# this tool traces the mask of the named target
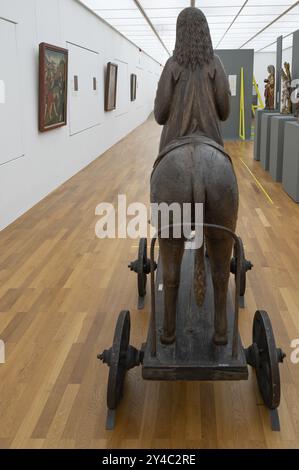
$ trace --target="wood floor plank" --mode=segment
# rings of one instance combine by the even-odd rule
[[[299,448],[299,366],[290,362],[291,341],[299,336],[299,206],[293,202],[252,157],[253,142],[226,142],[226,149],[232,157],[240,189],[240,205],[237,231],[243,240],[247,257],[254,263],[254,269],[248,274],[246,307],[240,314],[240,333],[246,348],[252,342],[252,321],[256,309],[266,309],[271,317],[277,343],[287,354],[286,363],[281,367],[282,397],[280,412],[282,431],[274,434],[270,429],[269,415],[262,403],[254,372],[250,370],[248,381],[228,383],[163,383],[142,381],[140,368],[130,371],[126,380],[125,395],[117,416],[117,426],[113,434],[105,431],[107,368],[98,362],[96,354],[111,345],[119,310],[131,310],[131,343],[138,348],[146,339],[149,320],[150,299],[147,295],[144,311],[137,311],[136,277],[127,270],[128,263],[136,257],[138,241],[127,239],[103,240],[96,238],[95,227],[99,217],[94,214],[100,202],[117,203],[118,194],[126,194],[128,203],[137,201],[149,204],[149,178],[157,153],[161,128],[151,119],[51,194],[0,234],[0,338],[6,342],[6,364],[0,365],[0,448],[166,448]]]

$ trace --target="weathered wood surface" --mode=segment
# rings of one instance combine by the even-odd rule
[[[157,123],[163,126],[160,144],[160,152],[164,152],[168,145],[188,136],[205,136],[222,147],[223,143],[220,123],[228,119],[230,111],[230,90],[228,78],[220,59],[214,52],[207,19],[199,8],[186,8],[178,15],[175,48],[172,56],[166,63],[159,81],[155,102],[154,113]],[[223,156],[223,150],[216,151],[208,145],[194,145],[193,141],[189,146],[181,147],[177,146],[156,166],[151,178],[151,202],[158,204],[178,204],[191,203],[194,212],[194,205],[200,203],[205,204],[205,221],[226,227],[235,232],[238,209],[238,192],[237,183],[233,169],[228,159]],[[228,285],[228,270],[233,241],[224,237],[220,240],[209,229],[206,234],[206,240],[209,250],[213,275],[215,305],[214,340],[215,344],[222,345],[227,343],[227,329],[225,309]],[[164,318],[162,344],[173,344],[176,332],[175,315],[177,304],[180,265],[183,253],[183,243],[161,240],[160,247],[164,273]],[[197,303],[201,307],[205,288],[203,270],[202,251],[198,250],[195,262],[194,277],[194,286]]]
[[[233,285],[231,287],[227,301],[228,323],[228,336],[229,340],[227,346],[217,346],[213,343],[214,325],[214,312],[213,289],[209,260],[205,257],[207,286],[207,290],[204,305],[199,309],[195,301],[193,283],[194,250],[189,249],[185,251],[181,269],[181,282],[179,292],[177,311],[177,333],[176,342],[170,346],[161,345],[160,336],[162,332],[163,318],[163,297],[162,264],[159,260],[156,281],[157,356],[152,358],[150,350],[150,333],[146,347],[142,374],[144,379],[155,380],[246,380],[249,375],[244,352],[240,341],[239,353],[236,359],[232,358],[233,321],[234,320]]]

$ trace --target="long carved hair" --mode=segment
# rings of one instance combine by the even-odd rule
[[[175,61],[184,67],[187,68],[191,67],[193,71],[198,66],[202,67],[205,63],[209,63],[214,58],[214,54],[210,32],[207,20],[204,14],[200,9],[194,7],[190,7],[185,9],[179,14],[177,22],[177,32],[175,49],[173,55]]]
[[[273,65],[269,65],[268,68],[268,73],[273,75],[274,77],[275,75],[275,66]]]

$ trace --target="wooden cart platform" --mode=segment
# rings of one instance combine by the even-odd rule
[[[206,295],[201,309],[196,304],[193,290],[194,250],[186,248],[181,268],[181,281],[178,294],[177,311],[176,339],[174,345],[163,345],[159,339],[162,333],[164,310],[162,271],[161,259],[156,265],[154,258],[156,238],[152,238],[150,260],[147,256],[147,239],[141,239],[138,252],[138,259],[130,264],[129,268],[137,273],[138,307],[142,310],[146,293],[147,275],[151,274],[151,315],[147,341],[139,350],[130,345],[130,311],[122,311],[119,315],[111,348],[98,355],[98,358],[109,366],[109,374],[107,392],[107,417],[106,428],[110,430],[115,427],[116,409],[121,401],[126,373],[131,369],[141,365],[143,378],[147,380],[169,381],[173,380],[226,381],[248,380],[248,364],[255,369],[259,389],[264,402],[270,412],[272,430],[280,431],[279,415],[277,409],[280,402],[280,384],[279,363],[283,362],[285,355],[276,345],[269,315],[265,311],[259,310],[255,313],[252,334],[252,344],[247,348],[243,348],[238,329],[239,317],[239,306],[244,306],[244,297],[246,286],[246,272],[252,268],[251,262],[246,260],[242,240],[224,227],[209,226],[230,233],[234,240],[234,256],[231,262],[231,273],[235,275],[235,288],[230,284],[227,301],[228,341],[227,346],[218,346],[213,343],[214,327],[214,293],[209,258],[205,256]]]
[[[248,380],[248,367],[243,347],[239,337],[239,346],[237,358],[232,357],[232,350],[234,315],[234,293],[230,291],[227,302],[228,328],[228,346],[217,346],[213,343],[214,325],[214,306],[213,289],[209,259],[205,257],[206,281],[206,294],[203,306],[199,308],[196,303],[193,292],[193,282],[194,250],[186,249],[183,259],[181,270],[181,281],[178,298],[177,317],[177,335],[175,343],[170,346],[161,344],[159,340],[162,331],[164,302],[163,297],[162,265],[159,259],[156,277],[156,323],[157,353],[154,358],[151,354],[151,334],[149,334],[147,342],[145,346],[142,373],[143,378],[149,380]]]

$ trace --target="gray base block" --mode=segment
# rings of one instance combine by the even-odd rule
[[[281,115],[271,117],[270,140],[269,166],[271,176],[275,182],[282,182],[283,164],[283,152],[284,146],[285,126],[286,122],[296,121],[296,118],[293,116],[286,116]]]
[[[269,110],[263,109],[259,109],[256,111],[255,120],[255,127],[254,148],[254,160],[259,161],[260,159],[260,146],[261,126],[261,122],[263,114],[267,113],[274,112]]]
[[[270,130],[271,118],[274,116],[278,116],[281,114],[277,112],[270,112],[268,113],[264,113],[262,116],[261,123],[260,146],[260,159],[263,169],[267,171],[269,170],[269,166],[270,144]]]
[[[290,195],[295,202],[299,202],[299,124],[296,120],[296,122],[287,122],[285,125],[284,154],[283,155],[283,181],[282,181],[284,190]]]

